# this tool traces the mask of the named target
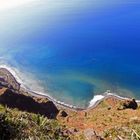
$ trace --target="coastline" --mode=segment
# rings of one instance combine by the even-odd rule
[[[127,100],[131,98],[129,98],[120,96],[114,93],[111,93],[109,90],[107,91],[102,95],[95,95],[91,100],[88,107],[84,108],[76,107],[77,106],[67,104],[63,102],[57,100],[52,97],[46,93],[46,94],[44,93],[32,90],[26,86],[24,82],[22,80],[18,75],[15,69],[10,67],[6,65],[0,65],[0,69],[4,69],[8,71],[15,79],[20,85],[21,90],[23,90],[29,94],[31,96],[42,98],[46,98],[51,101],[57,106],[61,107],[62,108],[70,109],[76,111],[85,111],[91,109],[96,108],[100,102],[106,99],[110,98],[114,98],[120,100]],[[140,100],[136,100],[137,104],[138,102],[139,104]]]

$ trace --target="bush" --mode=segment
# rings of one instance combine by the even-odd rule
[[[6,107],[2,107],[4,108],[0,111],[0,140],[6,140],[30,139],[50,140],[52,139],[59,140],[67,140],[71,139],[69,137],[68,129],[64,126],[60,124],[59,123],[57,120],[50,120],[45,117],[38,114],[34,114],[25,112],[22,112],[16,109],[11,109]]]
[[[15,123],[8,119],[5,113],[1,113],[0,116],[0,138],[1,140],[14,139],[16,136],[18,138],[20,134],[22,127],[20,123]]]

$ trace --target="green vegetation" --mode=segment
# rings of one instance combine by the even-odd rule
[[[112,139],[118,139],[116,138],[123,139],[133,140],[131,139],[136,140],[140,140],[140,123],[130,122],[132,123],[129,123],[119,127],[115,127],[111,129],[107,130],[104,131],[104,138],[107,139],[107,138]]]
[[[68,129],[64,126],[60,125],[58,121],[56,120],[50,120],[38,114],[34,114],[25,112],[18,111],[17,109],[10,109],[6,107],[4,107],[0,105],[0,140],[14,139],[30,139],[49,140],[53,140],[51,139],[60,140],[67,140],[71,138],[69,138]]]
[[[84,130],[80,131],[77,132],[79,133],[74,133],[74,128],[67,127],[63,125],[62,125],[60,120],[50,119],[39,114],[35,114],[22,111],[20,111],[17,109],[12,109],[5,106],[0,105],[0,140],[20,140],[18,139],[27,140],[57,140],[84,140],[86,139],[85,135]],[[122,123],[113,127],[112,123],[114,121],[110,114],[105,116],[102,112],[100,115],[102,116],[102,120],[99,122],[102,127],[110,125],[111,126],[112,124],[112,127],[110,127],[104,130],[104,132],[100,133],[101,137],[105,140],[121,139],[134,140],[140,140],[140,118],[137,116],[132,117],[126,121],[124,123],[122,120]],[[96,122],[98,119],[98,114],[93,115],[89,113],[85,112],[84,117],[84,122]],[[119,112],[112,113],[112,116],[127,116],[127,112],[122,112],[122,114],[119,110]],[[100,105],[104,107],[107,105],[102,102]],[[75,117],[76,117],[76,113],[71,114]]]
[[[104,100],[99,103],[99,107],[104,108],[109,108],[109,106]]]

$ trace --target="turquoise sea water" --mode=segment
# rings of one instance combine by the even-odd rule
[[[140,29],[140,4],[138,1],[124,0],[123,2],[119,0],[109,1],[102,0],[98,1],[94,0],[70,1],[69,2],[62,0],[58,2],[54,0],[46,2],[36,1],[26,5],[2,11],[0,11],[0,64],[7,64],[17,69],[21,72],[21,76],[30,88],[47,94],[60,101],[81,107],[85,107],[89,105],[90,100],[97,94],[102,94],[108,90],[122,96],[129,97],[135,97],[140,100]]]

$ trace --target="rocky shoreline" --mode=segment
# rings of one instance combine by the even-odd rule
[[[15,77],[6,69],[4,68],[0,68],[0,85],[4,87],[6,87],[10,89],[18,92],[19,90],[20,92],[20,85],[17,81]]]
[[[8,70],[4,68],[0,68],[0,104],[7,107],[14,109],[16,108],[21,111],[25,111],[31,113],[39,114],[44,116],[48,118],[49,119],[55,119],[62,124],[69,128],[68,134],[79,137],[84,136],[86,140],[87,139],[92,140],[102,140],[106,139],[107,136],[109,138],[106,140],[112,140],[112,138],[114,134],[114,130],[119,136],[121,135],[116,132],[123,131],[126,133],[125,130],[121,130],[124,126],[131,130],[129,125],[128,124],[133,120],[134,120],[133,124],[134,126],[139,124],[140,122],[140,117],[139,104],[133,99],[121,98],[117,96],[111,95],[109,95],[102,99],[98,101],[92,106],[88,108],[84,109],[79,108],[75,108],[59,103],[44,95],[37,94],[36,92],[31,91],[27,90],[22,87],[21,86],[13,75]],[[135,124],[135,121],[139,123]],[[112,133],[112,128],[113,130],[113,134]],[[118,127],[116,130],[116,126]],[[117,134],[116,137],[118,138]]]
[[[5,87],[16,93],[30,96],[32,98],[41,98],[46,99],[51,101],[57,106],[60,108],[62,108],[78,111],[84,111],[92,109],[97,107],[100,102],[109,98],[114,98],[118,100],[129,100],[129,98],[125,98],[115,95],[111,94],[107,94],[104,98],[101,99],[96,101],[95,104],[90,107],[86,108],[80,108],[75,106],[69,105],[66,104],[58,101],[46,95],[43,95],[38,93],[22,87],[21,86],[19,82],[17,80],[9,70],[5,68],[0,68],[0,86]]]
[[[73,110],[84,110],[84,108],[80,108],[75,106],[69,105],[62,102],[60,102],[54,99],[46,94],[40,94],[36,92],[26,88],[27,87],[22,86],[14,76],[11,71],[7,69],[9,68],[0,68],[0,86],[6,87],[13,91],[17,93],[24,94],[25,94],[32,97],[41,98],[47,99],[51,101],[57,106],[62,107],[60,108],[65,108]]]

